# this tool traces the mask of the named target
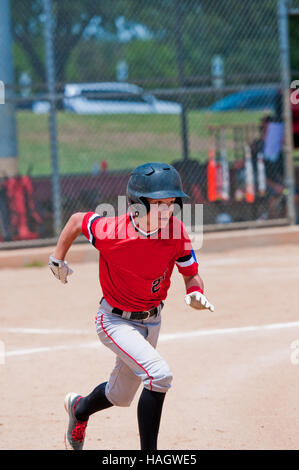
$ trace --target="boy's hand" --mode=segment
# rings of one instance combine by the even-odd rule
[[[55,258],[51,255],[49,258],[49,262],[48,264],[54,276],[58,279],[64,284],[68,282],[67,277],[73,273],[73,270],[68,266],[67,262],[63,261],[64,260],[59,260]]]
[[[196,309],[209,309],[212,313],[214,310],[214,306],[208,302],[208,301],[204,294],[199,292],[200,291],[195,291],[190,293],[185,296],[185,300],[186,304]]]

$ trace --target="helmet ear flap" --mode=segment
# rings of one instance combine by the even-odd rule
[[[177,215],[182,211],[183,207],[183,201],[181,197],[177,197],[175,200],[174,205],[175,205],[173,213],[173,215]],[[178,205],[179,207],[179,208],[177,207]]]
[[[176,202],[174,203],[179,205],[181,210],[182,210],[182,208],[183,204],[182,199],[181,197],[177,197],[175,201]]]
[[[146,198],[144,197],[140,197],[140,200],[142,203],[146,208],[146,212],[149,213],[150,209],[150,205]]]

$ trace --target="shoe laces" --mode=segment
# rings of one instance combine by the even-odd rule
[[[71,436],[72,434],[72,438],[76,441],[83,442],[88,421],[77,421],[76,425],[73,430]]]

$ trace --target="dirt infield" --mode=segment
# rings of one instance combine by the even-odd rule
[[[298,301],[299,251],[297,244],[243,248],[217,253],[207,252],[197,253],[201,275],[205,282],[207,297],[215,306],[215,312],[199,312],[187,307],[184,302],[184,284],[176,269],[163,313],[162,328],[158,349],[170,366],[174,376],[173,385],[166,398],[160,430],[159,448],[171,450],[182,449],[299,449],[299,366],[294,359],[295,350],[291,347],[299,337]],[[7,268],[0,270],[1,300],[0,339],[5,345],[5,363],[0,366],[0,386],[2,398],[0,408],[0,449],[64,449],[63,437],[67,420],[63,405],[64,395],[71,390],[85,395],[99,383],[107,379],[114,363],[114,356],[100,344],[95,332],[94,318],[101,293],[98,282],[98,264],[94,261],[72,265],[75,272],[67,286],[56,281],[47,267]],[[136,409],[139,392],[130,408],[111,408],[92,416],[87,430],[86,449],[139,449]]]

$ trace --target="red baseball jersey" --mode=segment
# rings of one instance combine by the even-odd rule
[[[102,289],[103,295],[109,304],[122,310],[129,311],[143,311],[159,305],[161,301],[165,300],[171,282],[170,278],[175,264],[181,274],[188,276],[198,274],[198,264],[188,235],[185,226],[180,220],[173,216],[166,227],[150,233],[143,232],[135,223],[132,214],[128,213],[115,217],[103,217],[94,212],[87,212],[84,217],[82,225],[82,232],[100,253],[99,262],[99,278]]]

